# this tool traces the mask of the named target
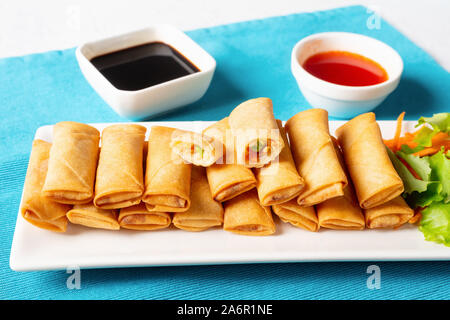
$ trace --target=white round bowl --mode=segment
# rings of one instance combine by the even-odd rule
[[[294,46],[291,57],[291,70],[304,97],[314,107],[326,109],[330,116],[341,118],[350,118],[362,113],[368,112],[378,106],[398,85],[403,69],[403,62],[399,54],[392,48],[379,40],[358,34],[343,32],[325,32],[311,35],[302,39]],[[383,67],[388,75],[388,80],[376,85],[364,86],[346,86],[336,84],[319,79],[308,72],[302,66],[307,59],[314,54],[327,51],[347,51],[362,55],[375,61]]]

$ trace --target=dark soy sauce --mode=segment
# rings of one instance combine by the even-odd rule
[[[143,89],[165,82],[201,71],[198,68],[175,49],[165,43],[157,42],[153,42],[102,55],[92,59],[91,62],[103,75],[112,84],[118,89],[132,91]]]

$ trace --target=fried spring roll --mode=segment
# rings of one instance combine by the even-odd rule
[[[295,166],[289,146],[286,134],[281,121],[277,119],[277,124],[284,142],[284,147],[276,160],[261,168],[255,168],[255,174],[257,181],[257,190],[260,201],[263,206],[269,206],[286,202],[297,197],[305,186],[303,178],[299,175]]]
[[[345,162],[351,178],[355,187],[358,200],[361,208],[366,209],[376,207],[400,195],[404,189],[402,181],[392,165],[382,140],[380,129],[376,122],[374,113],[366,113],[356,117],[337,129],[336,133],[338,140],[343,152]]]
[[[103,130],[101,138],[101,147],[95,185],[95,194],[94,203],[98,208],[107,209],[117,209],[139,204],[144,190],[143,175],[143,152],[146,128],[140,125],[128,124],[122,125],[113,125],[108,127]]]
[[[24,219],[30,223],[40,228],[58,232],[65,232],[67,227],[67,222],[66,213],[70,210],[71,206],[54,202],[48,199],[41,194],[47,172],[48,162],[51,144],[41,140],[34,140],[27,171],[24,186],[22,203],[20,211]]]
[[[236,157],[237,163],[253,168],[261,167],[269,163],[278,156],[284,146],[284,143],[278,128],[273,112],[272,101],[268,98],[252,99],[242,103],[231,112],[229,118],[229,124],[233,135],[236,139]]]
[[[47,174],[42,193],[49,199],[56,202],[68,204],[78,204],[91,202],[94,195],[94,183],[98,157],[99,143],[99,134],[98,130],[88,125],[74,122],[60,122],[55,125],[53,129],[53,144],[51,148]]]
[[[256,185],[256,180],[252,171],[247,168],[240,165],[229,164],[219,165],[214,165],[207,168],[207,177],[212,195],[216,201],[222,202],[227,201],[249,190],[253,189]]]
[[[320,227],[331,229],[346,230],[361,230],[365,228],[364,217],[353,193],[354,192],[351,187],[347,186],[344,190],[344,196],[333,198],[317,205],[316,208]]]
[[[320,109],[311,109],[298,113],[287,121],[286,126],[286,130],[289,136],[293,157],[299,174],[305,179],[306,186],[298,198],[298,204],[305,206],[310,206],[344,194],[343,190],[348,182],[345,174],[337,157],[329,131],[328,122],[328,114],[326,110]]]
[[[223,221],[223,209],[222,204],[214,200],[211,194],[206,176],[205,168],[200,167],[193,167],[192,171],[191,186],[191,204],[189,209],[184,212],[178,212],[174,214],[173,223],[177,228],[183,229],[189,231],[202,231],[212,227],[222,225]]]
[[[256,190],[251,190],[224,203],[224,230],[243,235],[260,236],[269,235],[275,233],[275,225],[272,216],[270,207],[264,207],[260,205]]]
[[[232,137],[228,122],[228,118],[225,118],[220,121],[205,129],[203,133],[221,141],[224,147],[223,156],[220,160],[221,164],[217,163],[206,168],[207,177],[211,193],[213,197],[216,201],[223,202],[231,199],[236,196],[256,187],[256,179],[251,169],[235,163],[235,154],[233,137]]]
[[[188,210],[190,203],[191,164],[187,164],[171,151],[170,143],[173,133],[176,129],[166,127],[156,126],[151,129],[149,138],[145,180],[145,190],[142,201],[146,203],[147,209],[151,211],[168,212],[182,212]]]
[[[365,226],[365,220],[356,198],[352,183],[349,178],[348,184],[344,189],[344,195],[339,197],[333,198],[316,205],[316,209],[320,227],[343,230],[362,230]],[[340,162],[345,172],[345,169],[342,154],[337,143],[336,139],[332,136],[333,143]]]
[[[32,211],[26,211],[26,212],[22,214],[22,215],[26,221],[37,227],[51,231],[58,232],[65,232],[67,228],[68,221],[66,217],[62,217],[52,220],[47,220],[35,215],[34,216]]]
[[[122,208],[120,211],[118,220],[121,227],[126,229],[137,230],[156,230],[166,228],[170,225],[171,221],[171,217],[169,213],[163,212],[153,211],[149,211],[146,207],[145,203],[141,202],[140,204],[125,208]]]
[[[414,210],[410,208],[402,197],[399,196],[379,206],[364,210],[366,222],[367,227],[371,229],[378,228],[396,228],[406,223],[410,219],[414,216]]]
[[[188,131],[176,130],[171,141],[171,146],[174,152],[187,162],[199,166],[207,167],[212,165],[222,156],[223,146],[221,142],[213,138],[206,135]]]
[[[313,206],[309,207],[305,207],[298,204],[296,198],[289,201],[281,204],[273,205],[272,208],[275,214],[284,222],[290,223],[294,226],[310,231],[315,232],[319,230],[318,219],[316,213]]]
[[[103,229],[112,230],[119,230],[120,226],[118,220],[117,210],[110,210],[100,209],[95,207],[93,203],[83,204],[76,205],[67,213],[67,217],[71,223],[86,226],[86,227]]]

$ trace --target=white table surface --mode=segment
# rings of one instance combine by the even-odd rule
[[[367,0],[354,1],[323,0],[317,1],[303,0],[166,0],[45,0],[0,0],[0,57],[14,56],[56,49],[62,49],[75,46],[82,42],[145,27],[151,24],[162,23],[172,24],[184,30],[206,27],[240,21],[293,13],[315,11],[356,4],[362,4],[373,8],[385,19],[433,56],[445,68],[450,71],[450,0],[444,0]]]

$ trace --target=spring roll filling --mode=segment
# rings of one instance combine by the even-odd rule
[[[179,148],[179,152],[185,156],[189,156],[189,158],[196,159],[203,159],[203,157],[205,153],[205,149],[203,149],[200,145],[192,143],[180,142],[176,144],[175,143],[175,147]]]
[[[257,224],[246,224],[248,225],[244,225],[238,226],[234,228],[233,229],[237,231],[249,232],[260,231],[264,231],[268,230],[267,228],[261,225]]]
[[[204,153],[204,149],[200,146],[195,144],[191,146],[191,155],[196,155],[201,157],[199,158],[203,158]]]
[[[99,197],[96,202],[96,204],[100,206],[108,204],[116,204],[118,205],[125,202],[132,201],[140,201],[141,196],[141,192],[119,192],[121,193],[116,193]]]
[[[298,194],[299,190],[301,190],[303,186],[291,186],[293,187],[288,187],[277,191],[273,193],[270,197],[267,202],[267,205],[280,204],[278,203],[286,202],[290,200]]]
[[[170,195],[151,195],[146,198],[146,203],[152,206],[164,206],[178,208],[184,208],[186,205],[186,200],[181,198],[181,197]]]
[[[192,160],[191,163],[198,163],[201,161],[210,161],[210,157],[208,157],[208,155],[212,155],[213,157],[214,151],[215,150],[207,150],[211,148],[203,148],[200,146],[195,144],[191,146],[190,151],[191,156]]]
[[[160,215],[154,214],[133,214],[125,217],[120,221],[121,225],[138,225],[144,227],[148,227],[150,228],[168,224],[169,223],[169,219]]]
[[[246,153],[246,158],[245,156],[246,163],[253,164],[257,163],[264,160],[265,159],[270,158],[271,154],[271,147],[272,143],[271,139],[265,140],[259,139],[257,139],[247,146]]]
[[[176,153],[187,162],[203,166],[208,166],[214,163],[222,154],[223,145],[218,141],[210,137],[194,133],[187,132],[173,138],[172,139],[171,146],[175,153]]]
[[[253,188],[255,183],[253,181],[249,181],[247,182],[242,182],[230,185],[230,186],[225,189],[221,191],[216,195],[215,199],[222,202],[228,200],[233,197],[238,195],[249,190],[249,189]]]
[[[60,203],[66,203],[71,204],[74,202],[89,202],[91,201],[90,196],[91,198],[91,193],[86,193],[70,191],[60,190],[54,190],[56,191],[47,192],[48,195],[51,196],[51,199]]]
[[[401,219],[399,215],[395,214],[388,214],[390,215],[385,215],[375,218],[369,223],[369,227],[372,228],[383,228],[390,227],[394,228],[404,223],[408,219]]]

